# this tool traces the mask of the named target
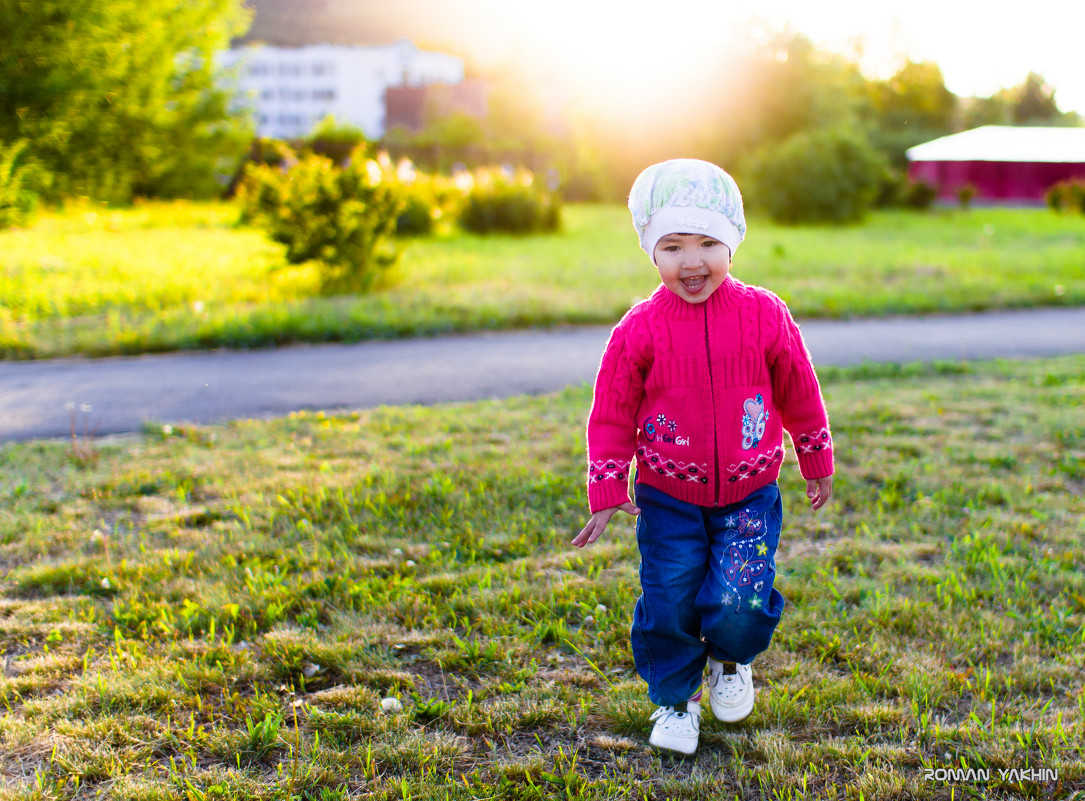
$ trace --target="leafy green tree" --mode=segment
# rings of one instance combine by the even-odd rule
[[[905,169],[907,162],[905,154],[907,148],[952,132],[957,111],[957,97],[946,88],[941,70],[936,63],[908,61],[889,80],[869,82],[871,101],[871,142],[880,150],[886,154],[894,167]]]
[[[780,34],[772,41],[748,55],[745,62],[734,69],[735,77],[725,76],[735,84],[720,117],[724,149],[731,152],[725,162],[769,143],[781,142],[800,132],[835,126],[845,126],[857,121],[868,102],[865,80],[855,65],[840,57],[818,51],[807,38],[799,34]]]
[[[29,156],[41,164],[52,178],[47,190],[53,198],[82,195],[113,202],[126,202],[136,194],[206,196],[218,191],[217,175],[228,174],[250,138],[249,122],[231,110],[231,93],[214,58],[249,22],[240,0],[0,0],[0,142],[30,141]]]

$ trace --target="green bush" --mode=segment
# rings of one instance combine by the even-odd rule
[[[427,236],[435,233],[439,221],[454,220],[458,215],[464,199],[464,194],[450,177],[441,175],[416,172],[413,163],[403,158],[396,167],[396,174],[403,186],[405,205],[397,221],[396,233],[401,236]]]
[[[1085,179],[1075,179],[1065,180],[1055,184],[1047,191],[1045,198],[1048,206],[1053,210],[1085,213]]]
[[[392,240],[397,220],[403,206],[402,190],[391,171],[366,155],[365,147],[358,147],[344,167],[337,167],[327,156],[309,155],[290,166],[250,165],[242,184],[243,218],[262,225],[274,240],[287,246],[287,258],[292,264],[315,260],[321,264],[323,292],[330,294],[368,291],[395,263],[399,255]]]
[[[970,207],[973,200],[978,191],[976,186],[970,183],[966,183],[957,188],[956,193],[960,207],[966,209]]]
[[[460,223],[466,230],[476,233],[504,232],[520,234],[558,230],[560,226],[560,202],[556,195],[539,186],[530,173],[526,172],[511,175],[501,170],[491,170],[477,173],[475,185],[469,192],[460,215]]]
[[[364,132],[356,126],[338,121],[333,115],[328,115],[319,122],[301,142],[301,150],[328,157],[337,164],[344,164],[359,146],[364,146],[367,142]]]
[[[814,222],[845,223],[859,220],[873,204],[884,181],[887,165],[885,157],[873,148],[863,135],[849,130],[827,129],[796,134],[779,146],[761,152],[749,166],[753,204],[762,208],[776,221],[787,224]]]
[[[902,195],[903,206],[918,210],[924,210],[929,208],[937,198],[938,190],[936,186],[926,181],[921,180],[914,182],[909,182],[904,189]]]
[[[33,211],[37,203],[37,195],[30,189],[31,167],[25,163],[19,164],[20,157],[28,144],[24,140],[6,148],[0,146],[0,229],[22,224]]]

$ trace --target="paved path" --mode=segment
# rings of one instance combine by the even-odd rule
[[[81,429],[84,415],[78,409],[89,403],[88,424],[100,434],[136,431],[145,423],[209,423],[233,418],[275,416],[302,409],[366,408],[384,404],[433,403],[555,391],[567,385],[593,380],[610,327],[582,327],[341,345],[299,346],[263,351],[194,352],[137,357],[0,363],[0,440],[68,436],[72,425],[67,403],[75,404]],[[935,317],[847,321],[807,321],[800,326],[817,365],[1034,356],[1085,352],[1085,308],[1063,308]]]

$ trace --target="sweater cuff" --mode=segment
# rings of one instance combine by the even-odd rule
[[[593,514],[604,509],[615,507],[630,501],[627,481],[621,480],[610,479],[590,482],[588,486],[589,513]]]
[[[830,476],[834,473],[834,463],[833,452],[831,448],[824,448],[818,451],[807,453],[798,453],[797,457],[802,478],[809,480],[818,479]]]

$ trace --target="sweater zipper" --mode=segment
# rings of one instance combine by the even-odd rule
[[[710,381],[711,410],[713,435],[714,455],[715,501],[714,506],[719,507],[720,498],[719,442],[718,437],[714,379],[712,368],[712,360],[710,346],[708,316],[707,304],[703,304],[704,312],[704,323],[706,356]]]

